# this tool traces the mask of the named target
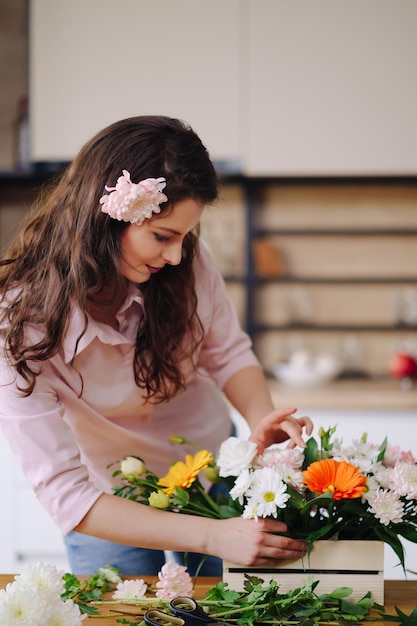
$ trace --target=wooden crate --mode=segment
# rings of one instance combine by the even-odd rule
[[[281,591],[285,592],[297,588],[309,577],[319,582],[315,590],[317,594],[328,593],[339,587],[350,587],[354,590],[350,598],[356,601],[363,597],[367,592],[371,590],[373,600],[380,604],[384,604],[384,543],[377,541],[330,541],[316,541],[309,557],[305,556],[301,559],[280,561],[273,567],[243,567],[228,561],[223,561],[223,581],[228,583],[230,588],[239,591],[243,590],[244,574],[255,575],[263,579],[267,584],[271,580],[275,580],[279,585]]]

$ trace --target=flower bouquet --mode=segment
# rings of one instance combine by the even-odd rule
[[[287,535],[299,539],[304,539],[309,545],[307,561],[311,554],[313,545],[319,540],[378,541],[390,545],[405,571],[405,555],[401,538],[417,543],[417,463],[413,455],[389,444],[386,439],[379,445],[368,442],[366,435],[346,446],[341,439],[333,439],[336,427],[319,429],[318,440],[310,437],[305,449],[291,449],[276,445],[270,446],[259,456],[255,442],[231,437],[221,445],[217,460],[206,450],[199,450],[194,456],[186,455],[185,461],[178,461],[171,466],[166,476],[160,478],[147,469],[142,460],[136,457],[127,457],[114,475],[122,474],[122,485],[114,489],[117,495],[130,498],[142,503],[173,511],[222,519],[235,516],[250,518],[271,517],[285,522],[288,527]],[[212,498],[203,487],[200,478],[202,472],[210,481],[223,483],[224,492]],[[180,437],[173,437],[177,443],[190,443]]]

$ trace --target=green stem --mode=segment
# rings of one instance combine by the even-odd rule
[[[219,512],[219,507],[207,493],[204,489],[199,483],[197,486],[199,491],[206,501],[214,511],[218,514]]]

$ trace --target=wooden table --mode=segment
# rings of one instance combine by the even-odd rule
[[[385,611],[391,615],[395,615],[395,611],[394,606],[396,605],[408,616],[417,604],[417,581],[385,581]],[[219,579],[215,578],[208,578],[200,577],[197,583],[195,597],[203,597],[207,591],[217,584]],[[117,626],[116,620],[117,616],[113,617],[104,617],[91,619],[87,618],[83,623],[84,625],[91,624],[91,626]],[[8,583],[13,581],[14,577],[13,575],[0,574],[0,588],[5,588]],[[391,621],[379,621],[377,622],[366,622],[370,625],[372,624],[385,626],[395,624]],[[145,581],[149,584],[155,585],[157,581],[157,577],[144,577]],[[134,613],[134,607],[128,607],[124,606],[124,610],[132,610]],[[102,610],[108,614],[108,606]]]

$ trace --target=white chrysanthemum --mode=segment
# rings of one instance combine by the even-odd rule
[[[40,592],[47,591],[61,595],[65,590],[63,579],[64,572],[57,569],[55,565],[51,564],[44,564],[42,561],[35,564],[28,564],[23,567],[20,574],[15,577],[16,586],[33,589],[36,592]]]
[[[81,626],[83,621],[87,616],[81,614],[79,607],[70,599],[64,602],[59,599],[59,597],[56,597],[55,602],[50,602],[46,611],[43,617],[42,626]]]
[[[286,494],[287,486],[283,481],[280,475],[272,468],[266,467],[254,471],[251,485],[248,491],[248,496],[252,503],[256,503],[257,516],[262,517],[277,517],[277,509],[286,507],[285,506],[290,494]]]
[[[393,469],[387,469],[386,474],[389,485],[389,487],[401,496],[405,496],[408,500],[417,499],[417,465],[398,461]]]
[[[373,444],[361,440],[354,440],[350,446],[344,447],[342,445],[342,440],[335,440],[331,455],[336,461],[346,461],[358,468],[361,473],[366,474],[370,472],[372,466],[376,461],[378,454],[379,448]]]
[[[249,468],[257,452],[257,445],[254,441],[243,440],[236,437],[230,437],[221,444],[217,461],[217,465],[219,468],[219,475],[222,477],[235,476],[239,476],[243,469]]]
[[[147,585],[143,579],[135,579],[133,580],[126,580],[121,583],[117,583],[117,587],[112,597],[115,599],[132,599],[141,598],[145,596],[147,589]]]
[[[248,469],[243,469],[237,478],[232,489],[230,491],[230,497],[234,500],[238,500],[242,506],[247,492],[250,487],[252,480],[252,472]]]
[[[373,497],[369,499],[370,508],[369,510],[376,518],[380,520],[381,524],[386,525],[392,523],[396,524],[402,522],[402,518],[404,511],[404,506],[398,495],[391,491],[380,489],[375,493]]]
[[[0,595],[0,624],[6,626],[46,626],[43,618],[48,608],[48,601],[50,598],[50,593],[38,593],[30,588],[19,587],[17,584],[13,584],[5,592]]]

